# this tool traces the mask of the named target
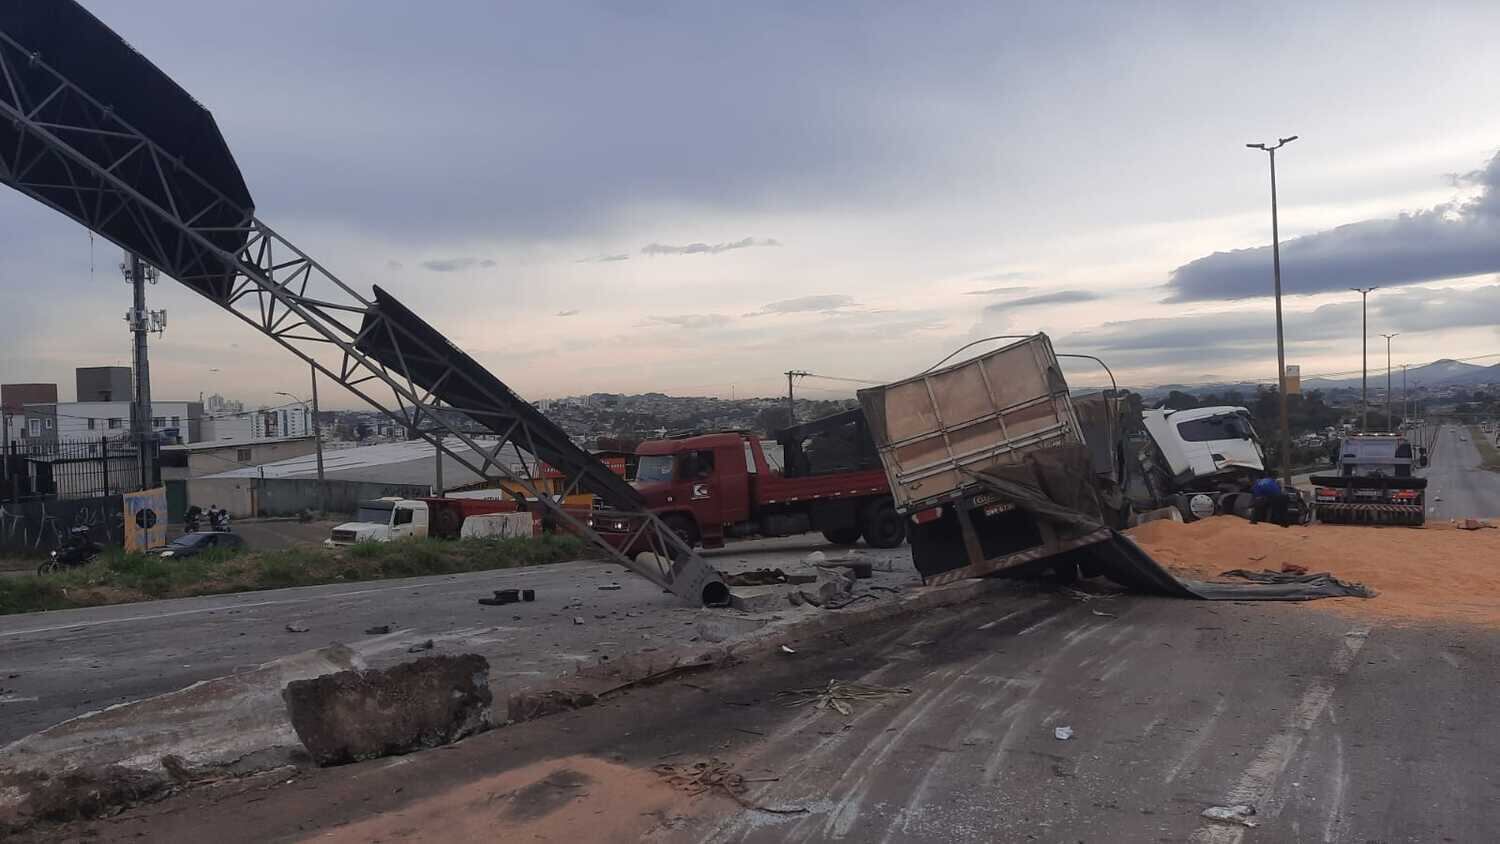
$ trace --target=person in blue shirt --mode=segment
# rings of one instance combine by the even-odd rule
[[[1289,527],[1288,506],[1288,497],[1281,486],[1274,477],[1269,476],[1256,481],[1252,488],[1252,502],[1250,520],[1253,525],[1263,520],[1268,520],[1283,527]]]

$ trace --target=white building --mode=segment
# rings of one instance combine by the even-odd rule
[[[91,401],[87,402],[60,402],[55,405],[58,439],[73,440],[104,437],[113,438],[127,437],[130,432],[132,402],[128,401]],[[151,427],[155,432],[187,442],[195,442],[201,435],[202,405],[196,402],[153,401],[151,407]]]
[[[292,438],[309,436],[313,433],[312,418],[308,408],[298,405],[287,407],[269,408],[235,413],[209,414],[203,421],[202,440],[244,442],[259,440]]]

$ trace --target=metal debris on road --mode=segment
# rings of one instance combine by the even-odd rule
[[[368,628],[363,632],[368,635],[380,635],[389,634],[393,627],[389,624],[379,625]]]
[[[623,587],[618,583],[610,583],[598,586],[599,591],[618,591]]]
[[[705,762],[698,762],[690,765],[658,764],[652,768],[653,772],[662,777],[668,785],[691,796],[697,796],[711,792],[721,793],[748,809],[776,814],[791,815],[808,813],[806,808],[778,808],[762,806],[751,802],[743,796],[749,782],[773,782],[780,778],[769,778],[750,780],[735,772],[730,764],[715,758]]]
[[[1074,734],[1073,728],[1069,726],[1059,726],[1054,729],[1054,735],[1056,739],[1065,741],[1071,739]]]
[[[310,628],[299,622],[291,622],[286,625],[285,628],[288,632],[299,633],[308,632]]]
[[[816,709],[831,709],[845,716],[852,715],[853,709],[849,701],[866,700],[882,700],[891,696],[911,694],[912,689],[901,687],[886,687],[831,679],[825,687],[778,691],[776,696],[784,700],[784,705],[791,707],[812,703]]]
[[[1252,828],[1258,826],[1258,822],[1249,819],[1257,812],[1253,806],[1242,804],[1232,806],[1215,806],[1203,811],[1201,816],[1213,820]]]
[[[574,616],[573,619],[573,625],[585,625],[585,620],[580,616]]]

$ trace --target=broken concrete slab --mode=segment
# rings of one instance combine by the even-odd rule
[[[328,766],[444,745],[489,728],[492,697],[488,684],[489,662],[476,654],[426,657],[382,670],[351,670],[289,683],[283,693],[287,713],[295,732],[316,763]]]
[[[784,587],[774,586],[763,586],[737,587],[730,590],[730,604],[731,608],[750,613],[768,613],[787,607],[787,591]]]

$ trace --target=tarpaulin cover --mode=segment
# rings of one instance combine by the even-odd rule
[[[1211,583],[1178,579],[1118,529],[1123,520],[1124,497],[1113,483],[1090,472],[1090,455],[1083,446],[1066,446],[1030,452],[1021,465],[993,469],[972,475],[983,487],[1037,518],[1049,522],[1064,540],[1106,529],[1109,538],[1041,562],[1051,567],[1061,560],[1078,563],[1085,574],[1100,574],[1132,590],[1177,597],[1211,600],[1306,600],[1328,597],[1372,597],[1372,593],[1361,585],[1344,583],[1328,575],[1287,575],[1266,579],[1260,574],[1248,583]],[[1010,574],[1035,574],[1042,566],[1034,565],[1006,571]]]

